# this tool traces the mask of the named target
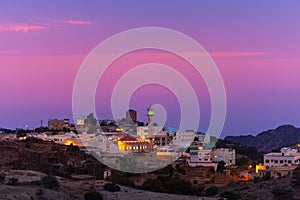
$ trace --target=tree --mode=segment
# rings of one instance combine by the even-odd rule
[[[223,173],[224,169],[226,169],[225,166],[226,163],[224,161],[220,161],[217,166],[217,171]]]
[[[300,167],[298,167],[294,169],[293,176],[293,183],[296,185],[300,185]]]
[[[244,166],[248,164],[249,163],[249,159],[243,156],[244,157],[238,158],[236,158],[236,165],[239,166]]]
[[[88,126],[96,126],[97,124],[97,120],[98,119],[94,118],[94,114],[92,113],[91,113],[86,117],[88,118],[84,120],[84,124]]]
[[[98,192],[96,191],[90,191],[86,193],[85,192],[84,199],[87,200],[103,200],[103,196]]]
[[[145,190],[156,192],[166,193],[173,194],[192,195],[197,193],[196,188],[192,186],[191,182],[185,180],[178,177],[164,176],[158,176],[157,179],[152,179],[150,178],[146,180],[143,184],[141,188]]]
[[[208,196],[216,196],[214,195],[218,194],[218,189],[219,191],[218,187],[214,186],[210,186],[212,187],[207,188],[205,192],[205,195]]]
[[[42,185],[47,188],[52,189],[57,189],[61,186],[60,185],[56,178],[55,177],[55,176],[48,175],[43,177],[42,176],[41,181]]]
[[[166,190],[160,180],[156,179],[147,179],[142,185],[142,189],[155,192],[160,192],[165,193],[166,191]]]
[[[131,174],[118,171],[113,171],[111,176],[109,178],[111,181],[116,183],[120,185],[126,186],[133,187],[135,186],[133,182],[129,179],[131,175]]]

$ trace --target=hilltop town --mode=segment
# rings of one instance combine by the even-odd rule
[[[150,106],[147,113],[148,120],[146,124],[138,121],[134,110],[128,110],[125,118],[118,121],[110,120],[96,120],[93,114],[89,114],[86,118],[78,119],[75,124],[71,124],[69,119],[50,119],[46,128],[42,126],[32,130],[15,130],[1,129],[0,140],[1,192],[1,199],[38,199],[42,198],[51,199],[82,199],[86,193],[99,194],[105,199],[124,198],[129,190],[133,199],[138,199],[140,195],[151,191],[151,197],[175,199],[195,199],[200,196],[204,199],[217,199],[221,198],[234,199],[269,199],[287,197],[297,199],[298,194],[297,190],[290,190],[290,184],[297,184],[300,179],[300,171],[298,167],[300,160],[299,146],[297,143],[268,153],[261,153],[254,147],[249,147],[212,137],[208,135],[191,130],[178,130],[162,127],[153,122],[154,111]],[[12,189],[20,192],[16,194],[10,192]],[[45,183],[45,176],[51,180]],[[57,182],[55,187],[51,184]]]

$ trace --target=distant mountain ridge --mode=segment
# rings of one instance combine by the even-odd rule
[[[244,136],[229,136],[225,137],[225,141],[228,141],[234,143],[238,143],[242,145],[248,146],[252,146],[256,147],[259,151],[264,152],[270,152],[274,149],[277,149],[286,146],[290,146],[295,144],[300,141],[300,128],[295,127],[291,125],[284,125],[280,126],[275,129],[273,129],[259,133],[257,136],[250,135]]]

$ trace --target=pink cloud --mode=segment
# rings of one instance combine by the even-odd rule
[[[259,52],[261,51],[246,52],[240,51],[242,52],[208,52],[209,55],[214,58],[224,58],[241,57],[258,56],[262,56],[267,55],[270,53],[268,52]],[[186,52],[181,54],[187,57],[195,57],[206,56],[206,53],[204,53]]]
[[[269,52],[210,52],[212,53],[208,53],[213,57],[234,57],[251,56],[263,56],[269,54]]]
[[[83,20],[64,20],[63,22],[68,24],[77,25],[88,25],[92,24],[92,22]]]
[[[148,51],[150,52],[134,52],[134,54],[136,54],[140,56],[150,56],[154,59],[166,59],[171,58],[173,57],[172,53],[177,53],[185,57],[200,57],[207,56],[207,54],[203,52],[154,52]],[[241,57],[245,57],[262,56],[267,55],[270,53],[268,52],[262,52],[258,51],[248,52],[244,52],[240,51],[242,52],[207,52],[209,55],[210,56],[214,58],[224,58]],[[114,55],[112,54],[111,54],[109,55]]]
[[[45,26],[37,25],[27,24],[11,23],[3,23],[5,24],[0,24],[0,32],[20,32],[37,31],[41,31],[45,29]]]
[[[39,25],[36,24],[20,23],[6,22],[2,23],[0,21],[0,32],[23,32],[36,31],[40,31],[44,30],[48,27],[58,25],[68,24],[73,25],[89,25],[93,23],[91,21],[81,20],[75,20],[71,19],[69,20],[49,20],[52,22],[48,23],[39,23]]]
[[[55,26],[70,25],[90,25],[93,23],[90,21],[85,20],[71,19],[58,19],[54,20],[48,20],[49,23],[46,25],[51,26]]]

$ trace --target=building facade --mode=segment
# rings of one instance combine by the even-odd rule
[[[149,127],[147,126],[138,126],[137,129],[137,136],[140,138],[147,138],[152,137],[153,135],[151,136],[151,134],[149,134]],[[155,134],[161,131],[164,128],[161,126],[152,126],[152,130],[154,134]]]
[[[173,144],[178,146],[179,149],[187,149],[191,144],[194,140],[194,139],[197,135],[196,132],[195,132],[191,130],[178,130],[177,129],[176,134],[173,138],[172,142]]]
[[[48,122],[48,128],[54,130],[62,130],[64,128],[69,128],[70,126],[70,120],[68,119],[50,119]]]
[[[130,153],[145,152],[149,152],[153,151],[153,140],[140,140],[134,137],[128,135],[118,139],[118,147],[119,153]]]
[[[212,161],[215,162],[219,162],[223,161],[225,162],[225,166],[231,166],[235,165],[235,149],[225,148],[217,148],[212,150]]]
[[[161,131],[155,134],[154,135],[154,144],[159,147],[166,146],[170,144],[172,140],[172,136],[170,136],[169,132],[165,131]]]
[[[296,165],[300,164],[300,154],[297,149],[293,149],[285,147],[283,148],[281,148],[280,152],[275,152],[269,153],[264,155],[264,165],[266,169],[268,169],[285,166],[298,166]]]

